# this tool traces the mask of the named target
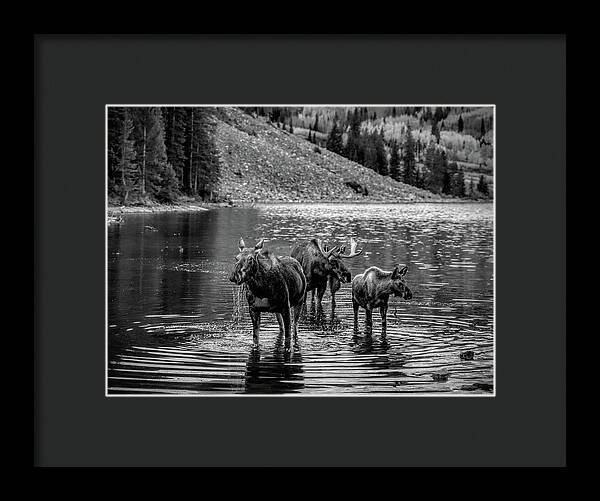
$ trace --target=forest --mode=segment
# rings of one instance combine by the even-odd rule
[[[113,200],[125,205],[129,203],[141,203],[153,200],[163,203],[175,202],[184,195],[207,199],[212,186],[218,179],[218,160],[213,141],[213,127],[209,117],[217,110],[203,107],[110,107],[107,114],[108,140],[107,162],[108,166],[107,179],[109,200]]]
[[[263,120],[276,128],[342,156],[378,173],[404,183],[447,196],[469,199],[485,199],[493,197],[493,108],[445,107],[245,107],[243,111],[257,120]],[[185,197],[206,201],[219,201],[219,195],[215,190],[219,177],[219,153],[215,147],[215,118],[223,117],[220,108],[202,107],[109,107],[107,114],[108,139],[107,150],[109,204],[173,203]]]

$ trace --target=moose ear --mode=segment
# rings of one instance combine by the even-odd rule
[[[254,246],[255,251],[259,251],[262,250],[264,242],[264,238],[263,238]]]
[[[407,266],[402,267],[401,269],[399,265],[397,265],[394,269],[392,275],[392,279],[398,279],[404,277],[408,269]]]
[[[242,237],[240,237],[238,245],[240,251],[242,251],[245,247],[245,243]]]

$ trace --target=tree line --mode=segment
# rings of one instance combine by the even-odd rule
[[[392,139],[388,146],[390,152],[389,161],[382,127],[379,132],[375,130],[371,132],[361,129],[361,115],[357,109],[352,116],[348,129],[346,145],[343,145],[341,129],[334,123],[326,142],[327,148],[375,171],[384,176],[389,176],[398,181],[437,193],[441,193],[461,197],[481,195],[488,196],[489,192],[484,176],[482,174],[476,188],[470,184],[467,192],[464,174],[456,162],[449,162],[445,150],[439,146],[439,129],[435,120],[432,133],[434,138],[425,149],[423,162],[418,165],[416,160],[422,146],[415,141],[411,125],[407,125],[402,141]]]
[[[464,173],[457,162],[449,160],[447,149],[441,145],[442,131],[455,130],[456,137],[448,135],[448,141],[458,141],[467,131],[475,135],[470,139],[480,147],[486,144],[486,135],[492,125],[492,119],[478,118],[468,109],[462,108],[457,110],[449,107],[401,107],[370,109],[366,107],[356,107],[345,112],[339,109],[323,109],[322,114],[315,113],[313,122],[308,124],[308,141],[314,143],[395,180],[434,192],[460,197],[485,198],[491,195],[485,176],[480,174],[479,182],[466,184]],[[295,116],[298,127],[302,108],[276,108],[254,107],[244,109],[247,113],[264,116],[278,127],[293,133]],[[413,117],[406,121],[403,134],[398,138],[385,135],[387,117],[395,118],[400,116]],[[429,135],[415,134],[411,122],[422,128],[427,123],[431,123]],[[459,147],[466,148],[466,140],[462,139]],[[379,119],[380,125],[372,125]]]
[[[196,107],[109,107],[107,115],[108,139],[108,196],[123,204],[153,200],[165,203],[172,202],[184,195],[207,199],[211,197],[214,185],[218,179],[218,162],[214,145],[214,125],[210,118],[213,109]]]

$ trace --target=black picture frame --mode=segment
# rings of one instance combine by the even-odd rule
[[[564,35],[524,36],[320,36],[214,35],[196,36],[36,35],[34,40],[35,72],[35,305],[35,464],[41,466],[564,466],[566,461],[566,191],[566,40]],[[492,103],[496,105],[496,396],[492,398],[264,398],[110,399],[105,397],[104,113],[106,103],[218,104],[224,103],[330,103]]]

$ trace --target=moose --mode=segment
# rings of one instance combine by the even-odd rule
[[[354,325],[356,330],[358,327],[358,316],[359,306],[366,310],[366,325],[367,331],[372,331],[372,313],[375,308],[379,307],[382,321],[382,333],[385,334],[387,325],[387,317],[388,303],[390,295],[404,298],[406,301],[412,299],[412,292],[407,285],[404,280],[408,267],[404,265],[401,269],[398,264],[391,272],[385,271],[375,266],[370,267],[361,274],[357,274],[352,281],[352,300],[354,312]]]
[[[348,254],[344,254],[346,246],[340,247],[336,246],[329,250],[319,239],[314,238],[307,242],[296,244],[292,249],[291,254],[301,265],[307,280],[306,293],[312,290],[313,298],[316,290],[318,308],[322,310],[322,298],[329,284],[332,297],[332,312],[335,307],[335,294],[340,288],[342,283],[349,283],[352,275],[345,265],[342,259],[347,259],[355,257],[361,254],[363,249],[356,251],[357,244],[353,237],[350,241],[350,250]]]
[[[239,253],[235,256],[236,263],[229,280],[237,285],[246,284],[246,296],[249,307],[249,311],[253,326],[253,348],[258,350],[259,344],[261,312],[275,312],[281,333],[285,335],[285,348],[289,350],[292,330],[294,335],[294,340],[297,341],[297,324],[305,299],[307,282],[302,267],[295,258],[287,256],[276,256],[267,250],[263,250],[264,239],[260,240],[254,247],[246,247],[242,236],[238,242]]]

